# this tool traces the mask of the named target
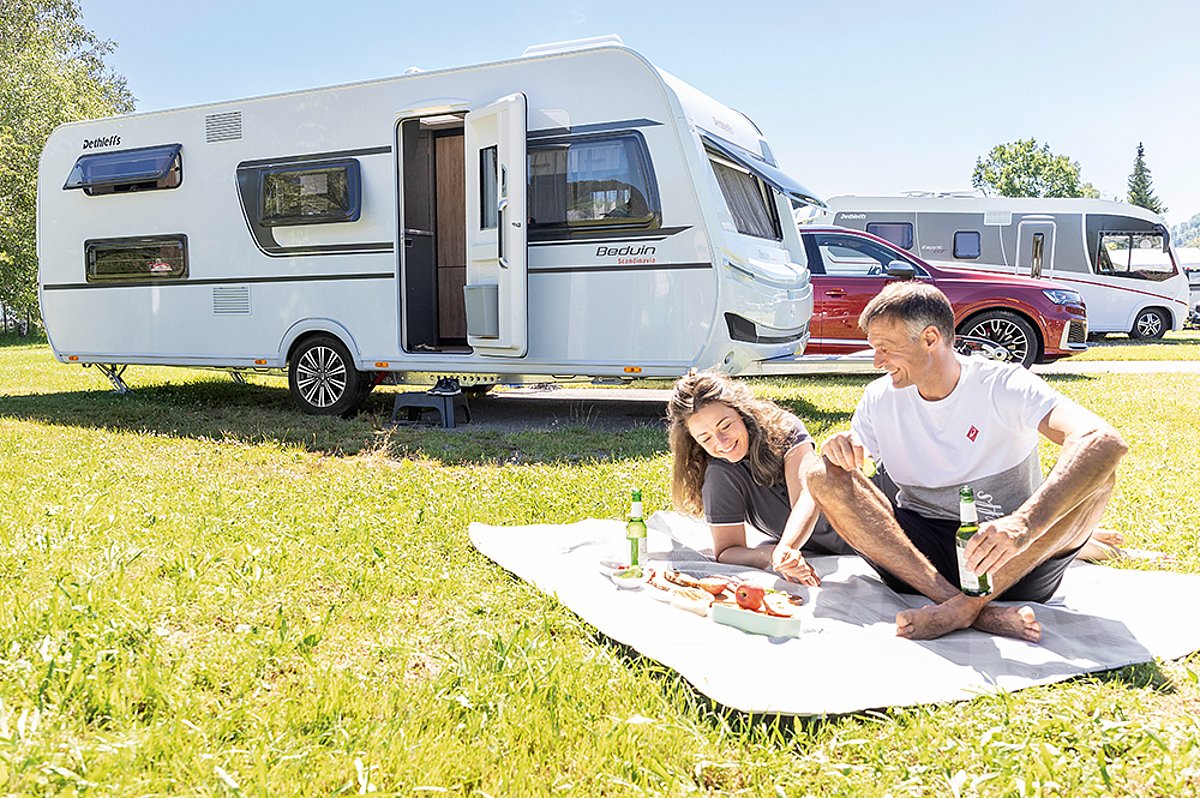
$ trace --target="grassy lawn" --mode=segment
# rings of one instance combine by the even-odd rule
[[[1088,351],[1073,356],[1064,362],[1079,361],[1179,360],[1200,360],[1200,330],[1192,329],[1167,332],[1161,340],[1150,342],[1135,340],[1124,334],[1108,334],[1106,338],[1090,341]]]
[[[352,421],[313,419],[293,411],[282,382],[257,379],[243,387],[216,373],[131,367],[132,396],[117,397],[97,372],[54,363],[45,345],[0,337],[0,785],[12,794],[175,795],[359,794],[520,796],[661,794],[828,795],[1175,795],[1200,791],[1200,655],[974,701],[819,720],[747,717],[713,706],[675,674],[602,637],[553,600],[510,576],[471,549],[465,531],[473,519],[509,525],[623,516],[630,486],[642,486],[648,511],[667,506],[669,465],[663,429],[645,424],[605,433],[582,426],[507,433],[407,428],[386,432],[387,396],[373,396],[367,412]],[[1059,389],[1114,421],[1132,446],[1105,524],[1128,531],[1132,545],[1175,554],[1173,569],[1199,573],[1200,494],[1191,482],[1200,445],[1200,375],[1107,375],[1055,379]],[[818,437],[846,425],[865,378],[757,381],[758,392],[793,407]],[[1189,624],[1193,608],[1164,607]]]

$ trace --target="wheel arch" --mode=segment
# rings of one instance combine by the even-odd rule
[[[354,337],[346,327],[335,320],[322,318],[311,318],[296,322],[288,329],[281,340],[279,351],[279,362],[281,366],[289,363],[296,348],[304,339],[316,334],[329,334],[339,339],[346,347],[355,361],[359,360],[361,354]]]

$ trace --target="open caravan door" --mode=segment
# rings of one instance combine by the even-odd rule
[[[515,93],[467,114],[465,121],[466,224],[467,258],[464,292],[467,321],[467,341],[476,353],[507,357],[525,356],[528,346],[526,195],[527,191],[526,158],[527,100],[523,93]]]

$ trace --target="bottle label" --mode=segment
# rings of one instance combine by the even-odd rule
[[[636,501],[631,503],[630,517],[635,518],[641,518],[643,514],[642,506],[642,502]]]
[[[979,577],[967,566],[965,551],[968,541],[960,538],[956,542],[956,549],[959,573],[960,587],[964,592],[975,593],[980,593],[981,589]]]

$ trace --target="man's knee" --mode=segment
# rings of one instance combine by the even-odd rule
[[[848,495],[852,489],[852,473],[838,466],[831,463],[824,457],[819,457],[804,475],[808,490],[818,504],[825,500],[841,495]]]

